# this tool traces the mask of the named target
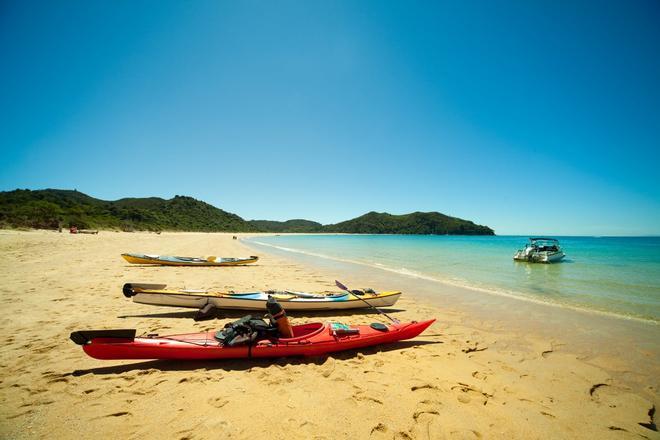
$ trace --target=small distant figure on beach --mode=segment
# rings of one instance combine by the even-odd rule
[[[94,235],[98,234],[99,230],[79,229],[75,226],[71,226],[70,229],[70,233],[73,234],[94,234]]]
[[[236,240],[237,238],[237,236],[233,236],[233,239]]]

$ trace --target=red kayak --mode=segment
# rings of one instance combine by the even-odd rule
[[[165,336],[149,335],[142,337],[135,337],[135,330],[117,330],[79,331],[71,333],[71,339],[82,347],[89,356],[98,359],[175,359],[179,360],[283,357],[292,356],[315,356],[333,352],[356,349],[414,338],[430,326],[436,319],[419,322],[396,323],[389,325],[378,324],[354,326],[350,327],[331,323],[314,323],[292,326],[293,338],[274,338],[262,340],[249,345],[233,346],[223,346],[214,336],[215,332],[186,334]]]

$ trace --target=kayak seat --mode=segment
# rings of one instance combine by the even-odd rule
[[[294,338],[281,338],[277,339],[277,343],[290,343],[297,342],[315,335],[322,332],[326,327],[326,325],[322,323],[310,323],[306,324],[292,326]]]

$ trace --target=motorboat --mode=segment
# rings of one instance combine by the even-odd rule
[[[558,262],[563,259],[565,255],[560,246],[558,240],[550,238],[536,237],[529,239],[529,243],[524,248],[517,251],[514,256],[513,259],[517,261],[548,263]]]

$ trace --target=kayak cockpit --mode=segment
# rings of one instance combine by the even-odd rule
[[[322,332],[326,328],[326,324],[317,322],[315,323],[310,323],[299,325],[292,326],[293,334],[294,336],[291,338],[278,338],[277,342],[284,343],[297,342],[304,339],[314,336]]]

